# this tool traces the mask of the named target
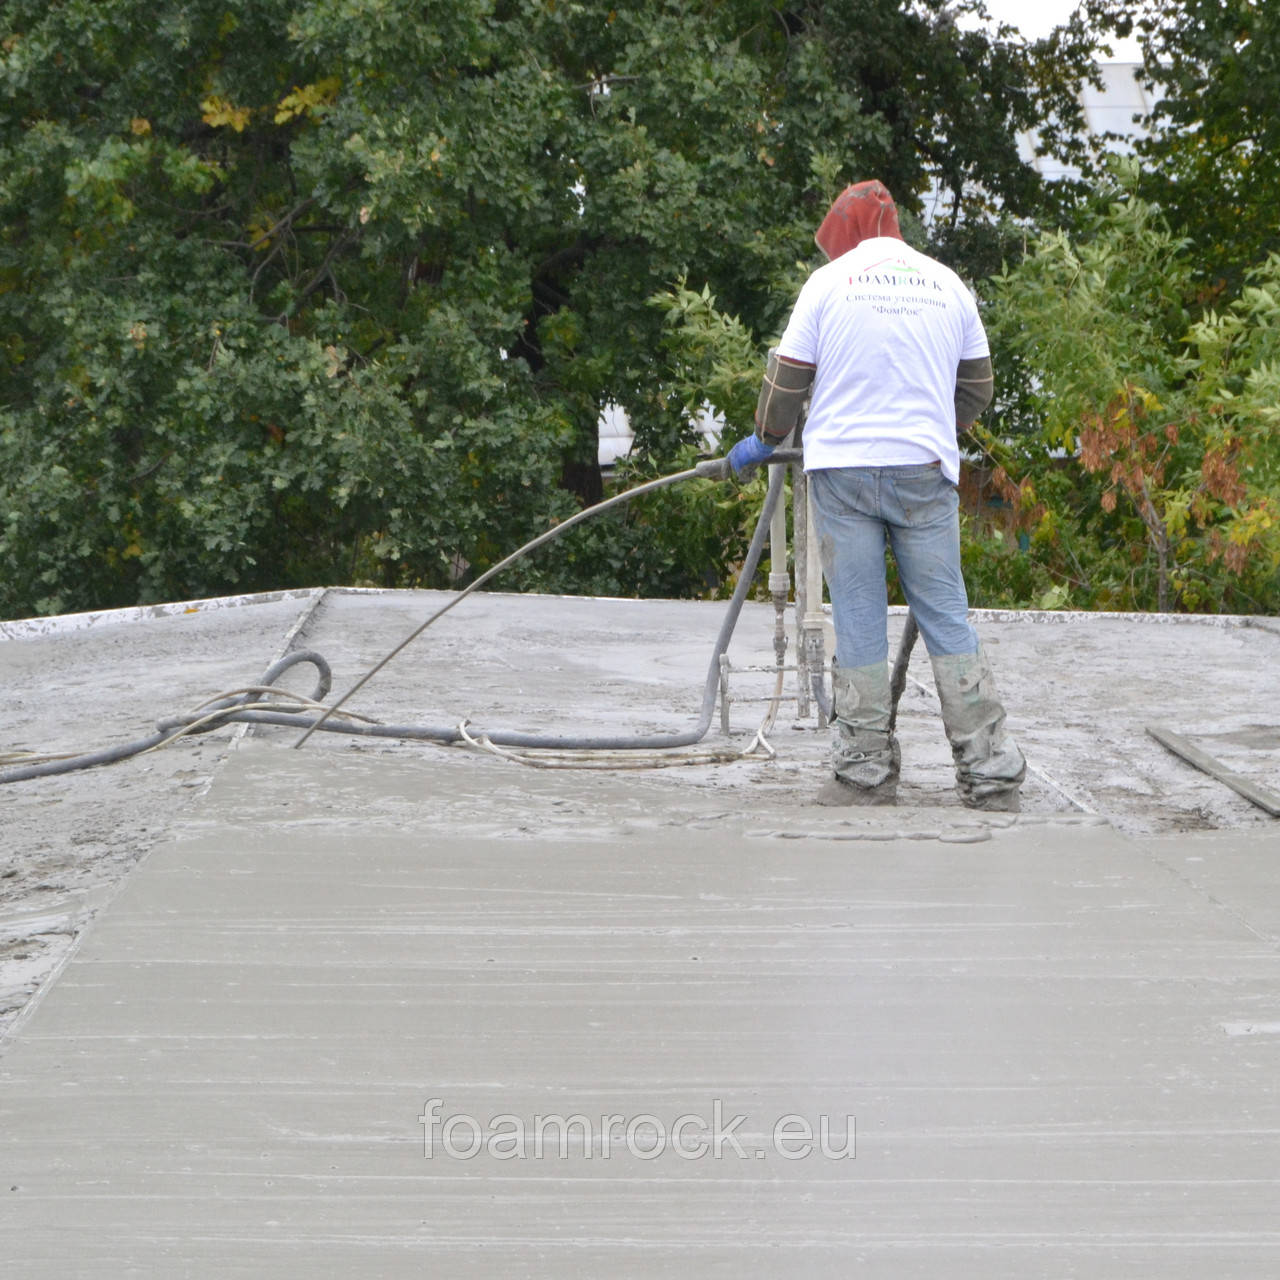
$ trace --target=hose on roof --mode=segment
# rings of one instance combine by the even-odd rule
[[[434,613],[331,706],[321,706],[332,685],[328,661],[313,650],[296,650],[273,664],[256,685],[224,695],[189,714],[160,720],[156,732],[138,740],[85,754],[35,761],[0,771],[0,784],[70,772],[118,761],[159,747],[176,738],[237,722],[278,725],[305,730],[294,746],[299,746],[316,730],[368,737],[431,741],[443,744],[480,741],[497,746],[568,751],[659,751],[696,745],[706,734],[712,721],[720,679],[720,659],[727,649],[760,561],[773,512],[784,486],[783,466],[772,465],[764,504],[709,659],[698,720],[688,729],[656,734],[585,736],[528,733],[507,729],[484,729],[469,725],[384,725],[342,712],[341,705],[409,644],[470,593],[521,558],[577,524],[612,507],[654,489],[706,474],[695,468],[650,481],[582,511],[535,538],[476,579]],[[288,668],[304,662],[316,667],[319,683],[309,700],[274,687],[274,681]],[[781,464],[793,459],[782,450],[771,462]],[[272,695],[290,702],[271,701]]]

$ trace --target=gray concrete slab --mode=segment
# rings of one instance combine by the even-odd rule
[[[1274,837],[1269,829],[1134,838],[1085,815],[988,819],[937,803],[866,815],[771,803],[788,792],[761,764],[643,774],[536,771],[455,751],[290,753],[276,740],[247,741],[220,769],[195,818],[136,869],[0,1056],[0,1254],[18,1276],[778,1276],[1258,1277],[1280,1271],[1280,946],[1272,902]],[[562,1154],[554,1121],[537,1158],[536,1117],[580,1117]],[[805,1126],[817,1137],[829,1117],[828,1149],[803,1154]]]
[[[1274,694],[1280,634],[1270,620],[990,614],[976,618],[1032,769],[1017,821],[959,810],[924,653],[917,652],[902,710],[903,805],[890,813],[831,813],[811,806],[827,737],[784,705],[770,737],[775,756],[641,771],[536,769],[457,749],[315,737],[297,753],[292,730],[217,733],[111,768],[0,789],[0,1018],[19,1016],[0,1046],[0,1258],[19,1276],[766,1276],[1255,1277],[1280,1272],[1280,919],[1276,822],[1153,743],[1144,726],[1162,722],[1265,786],[1280,786]],[[147,732],[154,719],[254,679],[287,646],[319,648],[345,689],[446,598],[436,593],[329,592],[0,626],[8,747],[72,751]],[[593,733],[683,729],[695,716],[720,604],[478,595],[463,604],[363,690],[353,709],[389,720]],[[731,741],[709,735],[714,750],[750,742],[773,678],[735,673]],[[749,604],[730,651],[736,669],[772,661],[772,610]],[[533,1150],[537,1117],[578,1117],[562,1158],[550,1123],[541,1159]],[[826,1115],[833,1153],[787,1159]],[[496,1142],[469,1159],[442,1147],[446,1124],[457,1148],[475,1132]],[[703,1150],[720,1110],[722,1151]],[[853,1114],[856,1159],[839,1154]],[[437,1148],[424,1150],[432,1098]]]
[[[287,592],[217,608],[198,603],[0,624],[0,685],[5,693],[0,719],[0,768],[7,753],[74,754],[147,737],[161,716],[190,709],[214,693],[256,680],[280,651],[311,597]],[[182,823],[199,801],[227,749],[229,731],[130,760],[127,764],[0,787],[0,1034],[67,954],[80,929],[110,897],[136,861]]]

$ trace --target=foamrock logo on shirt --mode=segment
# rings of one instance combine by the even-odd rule
[[[931,286],[934,291],[943,292],[942,286],[919,269],[901,257],[889,257],[869,266],[861,272],[849,277],[849,285],[866,286],[870,285],[925,288]]]

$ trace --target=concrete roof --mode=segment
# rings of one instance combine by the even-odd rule
[[[774,754],[659,768],[545,768],[457,748],[315,736],[298,752],[289,729],[220,730],[111,767],[0,788],[0,978],[10,1029],[0,1048],[0,1252],[16,1275],[629,1276],[922,1276],[1260,1276],[1280,1269],[1280,847],[1274,818],[1152,741],[1147,724],[1166,724],[1259,785],[1280,789],[1276,621],[976,613],[1031,771],[1018,818],[960,809],[923,652],[902,705],[903,804],[886,812],[813,808],[827,735],[784,703],[767,739]],[[0,629],[0,673],[8,695],[6,750],[72,751],[145,734],[156,718],[253,681],[287,647],[324,652],[343,691],[441,603],[437,593],[325,591],[18,624]],[[721,604],[476,594],[361,690],[351,709],[387,720],[584,731],[681,729],[695,717]],[[772,658],[773,609],[748,604],[731,648],[731,737],[712,732],[699,752],[748,746],[767,708]],[[532,1153],[534,1119],[582,1117],[565,1148]],[[827,1117],[829,1147],[797,1155]],[[708,1149],[718,1113],[736,1140]]]

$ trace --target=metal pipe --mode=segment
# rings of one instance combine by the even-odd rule
[[[822,607],[823,593],[823,578],[819,540],[807,483],[805,492],[806,558],[805,612],[800,622],[801,643],[813,693],[820,710],[818,727],[824,727],[832,716],[832,704],[824,684],[825,656],[825,618]]]

